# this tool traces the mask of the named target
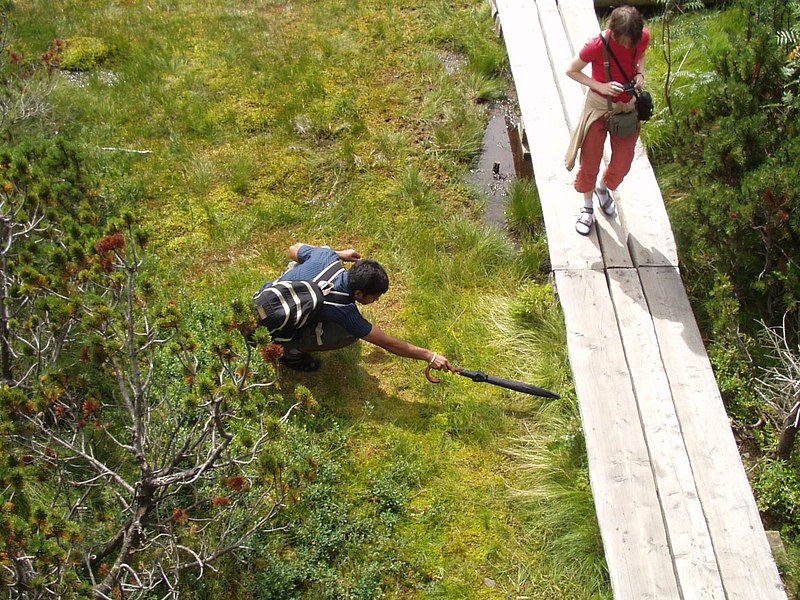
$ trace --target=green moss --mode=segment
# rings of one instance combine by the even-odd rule
[[[106,64],[112,55],[112,50],[103,40],[93,37],[73,37],[65,40],[59,64],[62,69],[76,71],[90,71]]]

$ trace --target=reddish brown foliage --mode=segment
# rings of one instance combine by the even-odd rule
[[[96,251],[100,254],[105,254],[113,250],[122,250],[125,246],[125,238],[121,232],[115,232],[110,234],[98,241],[95,245]]]
[[[212,505],[216,508],[220,508],[229,506],[232,502],[228,497],[217,495],[212,498]]]
[[[225,485],[229,490],[238,492],[242,490],[246,483],[246,479],[242,476],[234,476],[225,480]]]
[[[188,520],[188,514],[186,510],[181,508],[175,508],[172,514],[172,517],[175,522],[179,524],[185,524]]]
[[[98,410],[99,406],[95,400],[90,399],[86,399],[83,403],[82,408],[83,417],[88,418],[94,414]]]
[[[271,343],[266,346],[259,349],[259,351],[264,360],[268,362],[275,362],[283,356],[284,352],[284,348],[279,344]]]

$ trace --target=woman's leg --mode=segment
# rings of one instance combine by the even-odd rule
[[[582,194],[594,192],[599,171],[607,132],[605,126],[605,120],[601,118],[594,121],[589,128],[580,151],[579,162],[579,167],[574,184],[575,190]]]
[[[635,150],[635,146],[638,139],[638,132],[625,137],[619,137],[611,134],[611,146],[612,152],[611,159],[603,175],[602,181],[609,190],[616,190],[619,185],[630,170]]]
[[[579,167],[574,184],[574,188],[583,195],[583,205],[578,219],[575,226],[577,232],[582,235],[588,235],[594,222],[593,207],[593,194],[602,158],[606,135],[605,121],[601,118],[593,122],[589,128],[580,152]]]

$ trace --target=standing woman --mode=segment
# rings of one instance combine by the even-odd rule
[[[564,163],[569,171],[573,168],[580,148],[579,167],[574,184],[575,190],[583,195],[583,204],[576,226],[577,233],[588,235],[594,222],[593,195],[597,196],[600,207],[609,216],[614,215],[616,209],[610,192],[616,189],[630,170],[639,129],[624,137],[606,132],[606,119],[610,116],[607,97],[612,100],[612,113],[635,111],[635,98],[632,93],[624,91],[625,86],[632,82],[638,91],[645,83],[645,54],[650,38],[649,30],[644,26],[644,19],[635,7],[622,6],[612,10],[607,29],[602,35],[609,45],[608,61],[611,77],[609,81],[606,75],[603,38],[597,36],[590,40],[573,59],[567,71],[569,77],[589,88],[578,124],[573,133]],[[602,177],[597,180],[607,133],[611,139],[612,157]],[[591,77],[582,72],[583,67],[591,63]],[[622,71],[634,79],[629,83]]]

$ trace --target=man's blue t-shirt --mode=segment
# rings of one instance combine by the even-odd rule
[[[362,338],[369,334],[373,325],[361,315],[355,303],[355,299],[349,284],[349,273],[345,271],[334,279],[333,290],[349,294],[350,304],[336,305],[324,304],[315,321],[306,326],[315,326],[319,321],[336,323],[355,337]],[[310,281],[328,266],[339,260],[338,256],[332,248],[302,245],[297,252],[297,264],[277,279],[280,280],[299,280]]]

